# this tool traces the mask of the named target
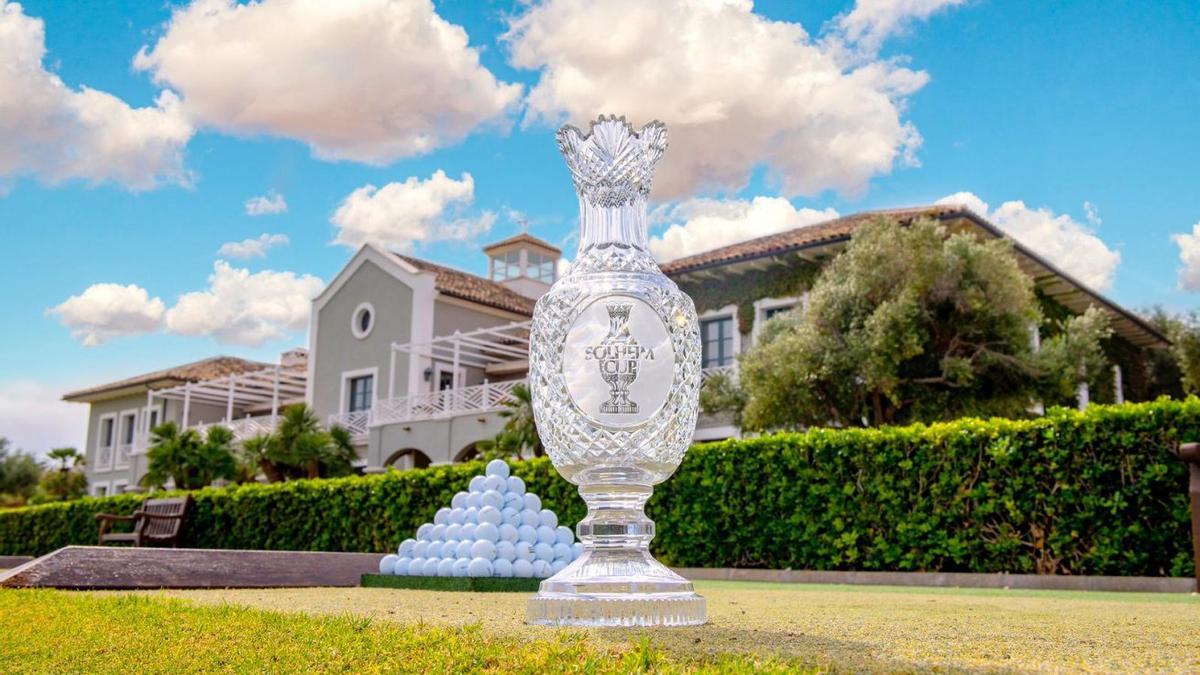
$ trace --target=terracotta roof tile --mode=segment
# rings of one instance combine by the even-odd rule
[[[90,398],[103,393],[143,385],[148,386],[165,381],[171,383],[196,382],[273,367],[271,364],[227,356],[218,356],[132,377],[71,392],[64,395],[62,399],[70,401]]]
[[[393,253],[398,258],[422,270],[436,273],[435,284],[437,290],[447,295],[528,316],[532,315],[535,300],[522,295],[498,283],[473,274],[440,265],[417,258]]]
[[[486,246],[482,249],[485,253],[501,247],[517,243],[527,243],[551,250],[561,256],[561,249],[541,239],[524,232],[514,236]]]

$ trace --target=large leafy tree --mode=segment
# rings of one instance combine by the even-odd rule
[[[831,424],[844,426],[889,424],[950,419],[961,416],[1024,415],[1049,390],[1059,391],[1094,372],[1102,361],[1098,340],[1108,334],[1104,316],[1097,311],[1068,322],[1060,337],[1042,343],[1046,354],[1032,350],[1030,329],[1042,321],[1032,282],[1019,268],[1007,240],[983,240],[969,234],[948,234],[940,224],[921,219],[906,228],[881,218],[859,226],[846,250],[823,269],[810,291],[807,309],[774,319],[757,344],[741,358],[740,390],[726,396],[738,402],[743,426],[752,430]]]
[[[148,461],[148,471],[141,481],[144,486],[160,488],[173,479],[176,488],[188,490],[200,489],[219,479],[234,478],[236,469],[233,451],[234,435],[227,427],[211,426],[203,436],[195,429],[180,429],[175,422],[166,422],[152,430],[151,445],[147,453]]]
[[[33,456],[18,450],[11,449],[9,440],[0,436],[0,505],[15,506],[23,504],[32,496],[42,475],[42,467]]]
[[[77,499],[87,495],[87,476],[81,469],[85,457],[73,447],[54,448],[47,454],[50,459],[58,463],[57,470],[44,472],[39,483],[37,491],[31,501],[37,503]]]
[[[242,443],[240,455],[241,467],[239,473],[239,480],[252,480],[260,470],[270,483],[299,478],[313,478],[343,476],[353,473],[353,463],[357,456],[348,430],[336,425],[328,429],[323,428],[314,412],[306,404],[296,404],[283,409],[275,433],[248,439]]]

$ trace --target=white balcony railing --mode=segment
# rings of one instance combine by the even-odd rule
[[[736,379],[737,375],[737,364],[732,364],[727,366],[712,367],[703,369],[701,373],[701,387],[713,376],[720,374]]]
[[[350,412],[330,416],[328,421],[330,426],[338,425],[347,429],[353,437],[358,438],[365,437],[368,433],[372,418],[372,414],[370,410]]]
[[[270,416],[238,418],[231,422],[222,422],[198,424],[191,427],[204,435],[210,427],[221,426],[228,428],[233,434],[236,441],[243,441],[253,437],[273,433],[276,424]]]
[[[502,409],[507,401],[511,400],[513,388],[525,380],[513,380],[424,393],[375,401],[375,408],[370,411],[336,414],[328,417],[328,423],[341,425],[357,436],[365,435],[371,426],[444,418],[465,414],[489,412]]]
[[[133,453],[134,448],[134,444],[132,443],[123,443],[117,446],[116,451],[116,461],[115,468],[121,469],[129,467],[131,454]]]
[[[107,446],[97,446],[97,455],[95,463],[95,468],[99,470],[108,470],[112,468],[114,450],[114,446],[111,445]]]

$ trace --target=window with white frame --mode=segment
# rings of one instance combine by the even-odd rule
[[[368,336],[373,328],[375,317],[375,311],[372,304],[368,302],[363,302],[357,306],[352,316],[351,323],[351,329],[354,336],[360,340]]]
[[[95,468],[107,470],[111,468],[116,437],[116,415],[106,415],[100,419],[96,442]]]
[[[353,377],[348,380],[347,411],[351,413],[370,410],[373,403],[374,375],[362,375]]]
[[[122,414],[120,418],[119,436],[119,444],[115,456],[116,466],[121,467],[127,467],[129,464],[129,458],[132,451],[136,430],[137,416],[136,411],[130,411]]]
[[[519,249],[508,251],[499,255],[494,258],[493,267],[493,279],[499,281],[521,277],[521,260],[520,262],[521,251]]]
[[[734,349],[734,318],[730,316],[724,316],[700,321],[700,329],[702,341],[702,369],[731,366],[736,355]]]
[[[530,278],[548,283],[553,283],[555,272],[554,267],[556,259],[551,256],[537,252],[529,251],[527,254],[527,273]]]
[[[93,484],[92,489],[93,496],[100,497],[108,496],[109,486],[107,482],[102,482]]]

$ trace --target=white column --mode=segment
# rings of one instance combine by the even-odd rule
[[[1114,385],[1114,401],[1119,404],[1125,402],[1123,391],[1123,375],[1121,367],[1118,365],[1113,365]]]
[[[273,384],[272,397],[271,420],[272,428],[274,428],[276,424],[278,412],[279,400],[280,370],[280,366],[276,364],[275,371],[275,376]]]
[[[231,375],[228,385],[227,396],[227,402],[225,420],[227,424],[233,422],[233,408],[235,385],[234,379]]]
[[[181,428],[187,428],[189,425],[190,403],[190,391],[191,383],[184,384],[184,396]]]
[[[394,345],[389,347],[390,355],[389,370],[388,393],[388,398],[390,399],[395,397],[395,380],[396,358],[396,352]]]

